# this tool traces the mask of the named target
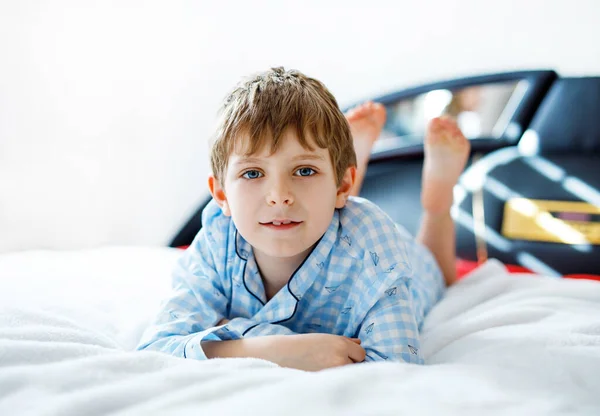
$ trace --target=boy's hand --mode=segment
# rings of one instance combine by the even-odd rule
[[[299,334],[284,336],[268,336],[255,338],[263,347],[263,358],[284,367],[294,368],[307,371],[316,371],[364,361],[366,354],[365,350],[360,346],[360,339],[328,334]]]

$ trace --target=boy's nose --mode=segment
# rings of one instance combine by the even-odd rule
[[[272,185],[271,191],[267,194],[267,202],[269,206],[284,205],[289,205],[293,204],[294,200],[292,194],[287,186],[281,182]]]

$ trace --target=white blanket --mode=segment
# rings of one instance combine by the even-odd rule
[[[428,366],[385,363],[356,365],[315,373],[279,368],[268,362],[250,359],[198,361],[180,359],[156,353],[131,351],[169,285],[169,272],[179,252],[167,249],[112,248],[74,252],[28,252],[0,255],[0,415],[40,414],[47,415],[146,414],[351,415],[447,414],[466,415],[497,414],[579,414],[600,415],[600,283],[520,275],[508,275],[500,264],[492,261],[450,289],[428,317],[423,330],[422,346]]]

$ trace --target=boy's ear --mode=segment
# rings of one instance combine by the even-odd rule
[[[356,167],[351,165],[346,171],[338,188],[335,208],[342,208],[344,207],[354,185],[356,177]]]
[[[231,212],[227,200],[224,189],[221,187],[220,183],[213,174],[210,174],[208,178],[208,184],[210,192],[213,198],[221,208],[224,215],[231,216]]]

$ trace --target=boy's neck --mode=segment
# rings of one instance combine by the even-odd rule
[[[309,249],[292,257],[275,257],[269,256],[257,250],[254,250],[254,256],[260,272],[265,290],[267,300],[269,300],[284,286],[285,286],[294,273],[312,251],[312,246]]]

